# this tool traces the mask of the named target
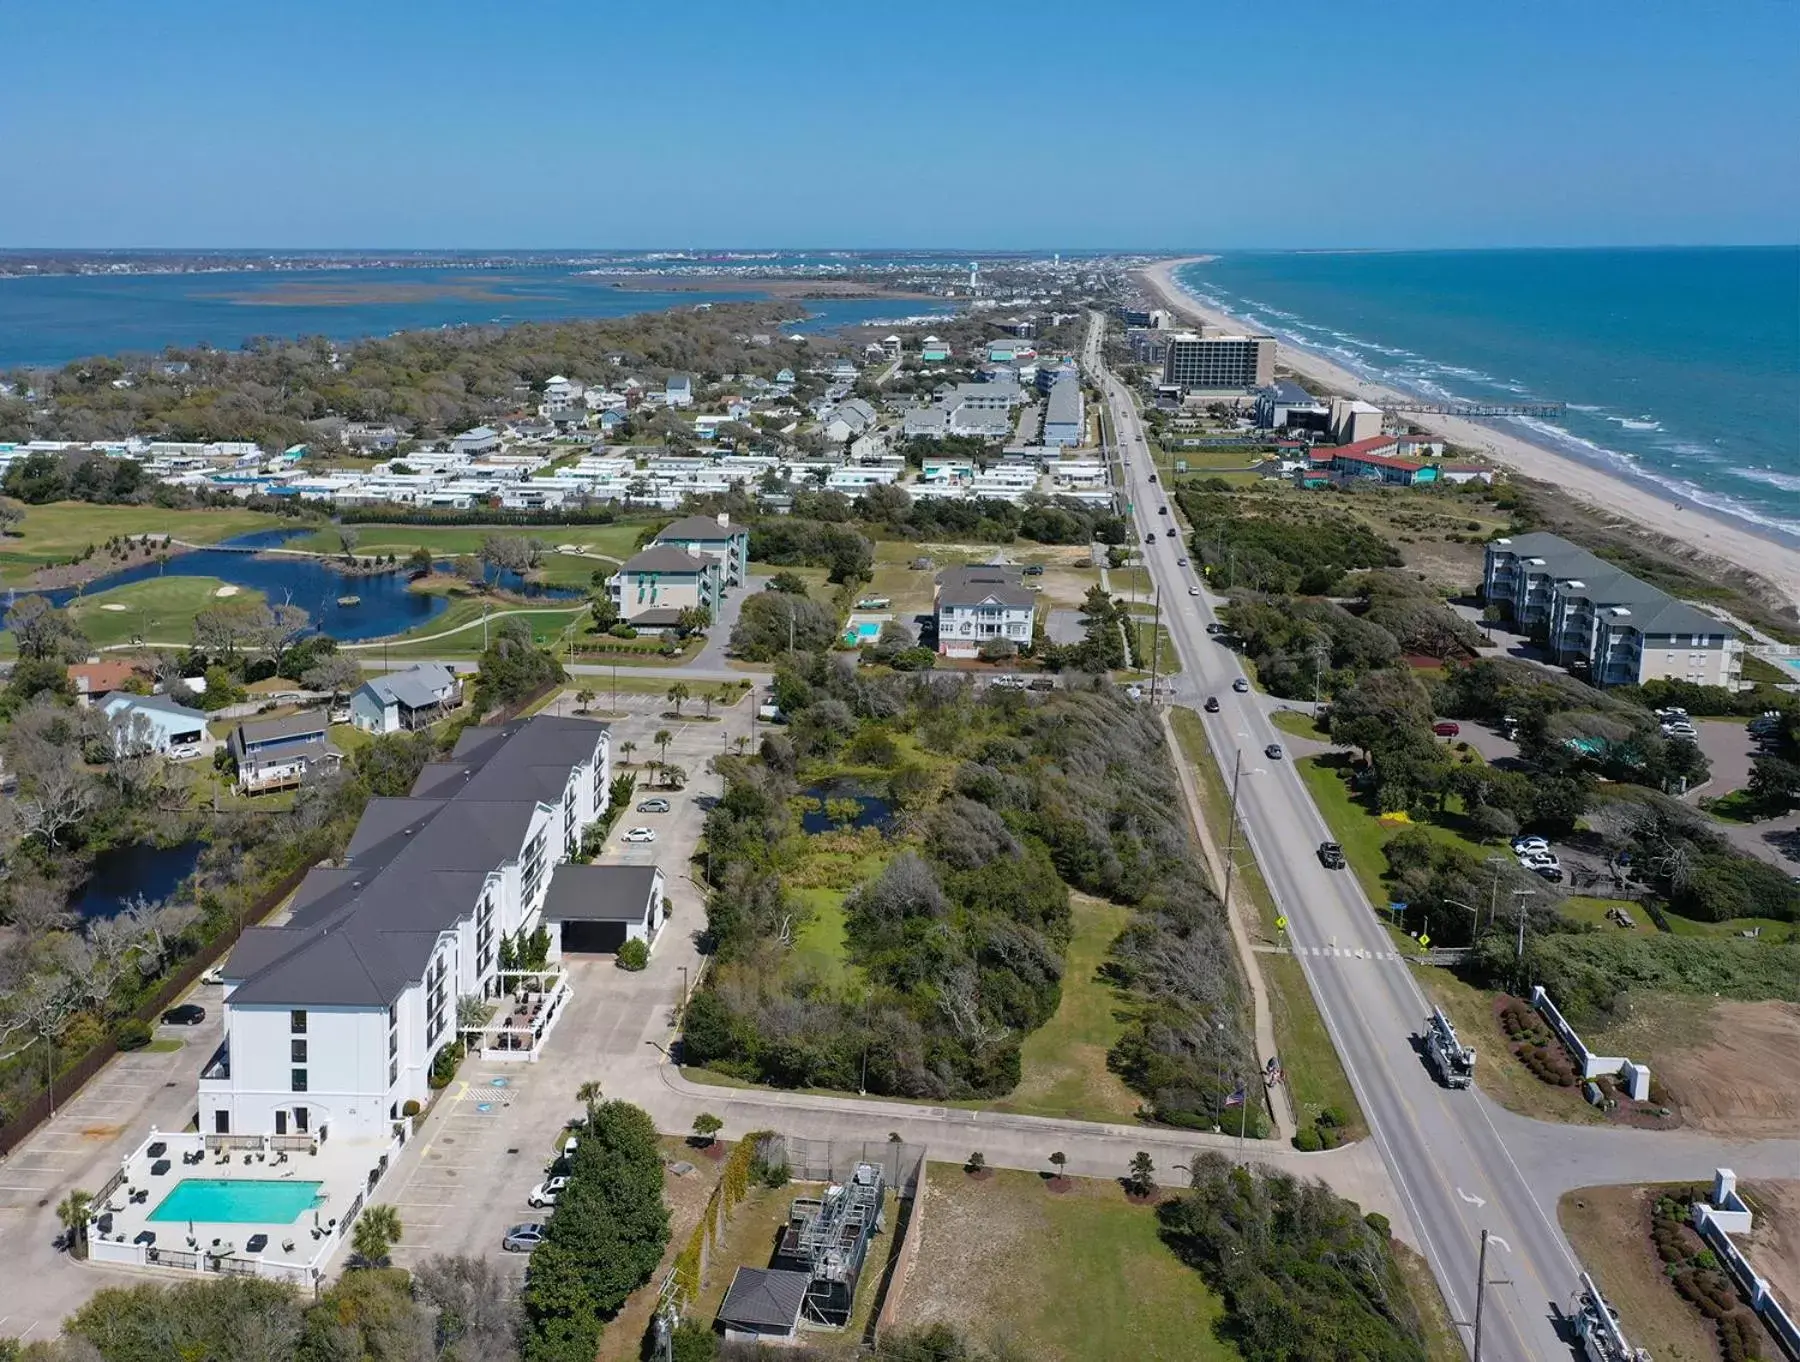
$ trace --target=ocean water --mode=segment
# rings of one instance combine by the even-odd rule
[[[341,342],[408,329],[611,317],[767,297],[752,291],[684,292],[626,291],[574,265],[526,264],[490,269],[430,267],[75,275],[0,278],[0,369],[24,365],[60,365],[78,358],[128,352],[157,353],[167,347],[203,344],[233,350],[252,338],[322,335]],[[914,299],[792,300],[792,316],[806,318],[788,330],[814,331],[910,316],[948,314],[952,307]],[[608,266],[615,276],[630,269]]]
[[[1194,296],[1360,376],[1426,398],[1493,402],[1558,401],[1569,405],[1557,422],[1526,418],[1491,422],[1558,453],[1652,484],[1665,496],[1738,518],[1749,531],[1800,542],[1800,247],[1689,249],[1231,253],[1180,269],[1177,281]]]

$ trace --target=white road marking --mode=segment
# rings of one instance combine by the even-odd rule
[[[1479,1208],[1484,1207],[1486,1203],[1485,1199],[1468,1193],[1459,1186],[1455,1189],[1459,1197],[1466,1202]]]

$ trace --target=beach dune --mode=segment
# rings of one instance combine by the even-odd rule
[[[1407,414],[1408,422],[1456,444],[1479,452],[1526,477],[1557,486],[1572,498],[1605,513],[1631,521],[1651,532],[1738,571],[1761,579],[1790,606],[1800,607],[1800,551],[1755,534],[1748,526],[1671,500],[1637,484],[1590,467],[1500,430],[1458,417]],[[1277,361],[1299,376],[1377,404],[1410,398],[1394,389],[1366,382],[1329,360],[1281,342]],[[1242,330],[1244,322],[1196,300],[1176,284],[1173,271],[1184,265],[1212,258],[1196,256],[1158,262],[1141,271],[1140,280],[1171,310],[1195,322],[1231,330]]]

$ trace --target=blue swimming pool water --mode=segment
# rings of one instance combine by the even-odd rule
[[[148,1216],[149,1221],[186,1221],[224,1223],[290,1224],[314,1206],[320,1183],[315,1181],[277,1181],[206,1179],[182,1179]]]
[[[877,621],[859,621],[854,625],[855,633],[859,638],[874,639],[878,638],[881,630],[881,623]]]

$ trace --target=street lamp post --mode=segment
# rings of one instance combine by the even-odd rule
[[[1472,916],[1471,933],[1471,944],[1473,944],[1479,928],[1479,912],[1475,907],[1457,900],[1447,898],[1442,900],[1446,905],[1461,908],[1470,912]]]

